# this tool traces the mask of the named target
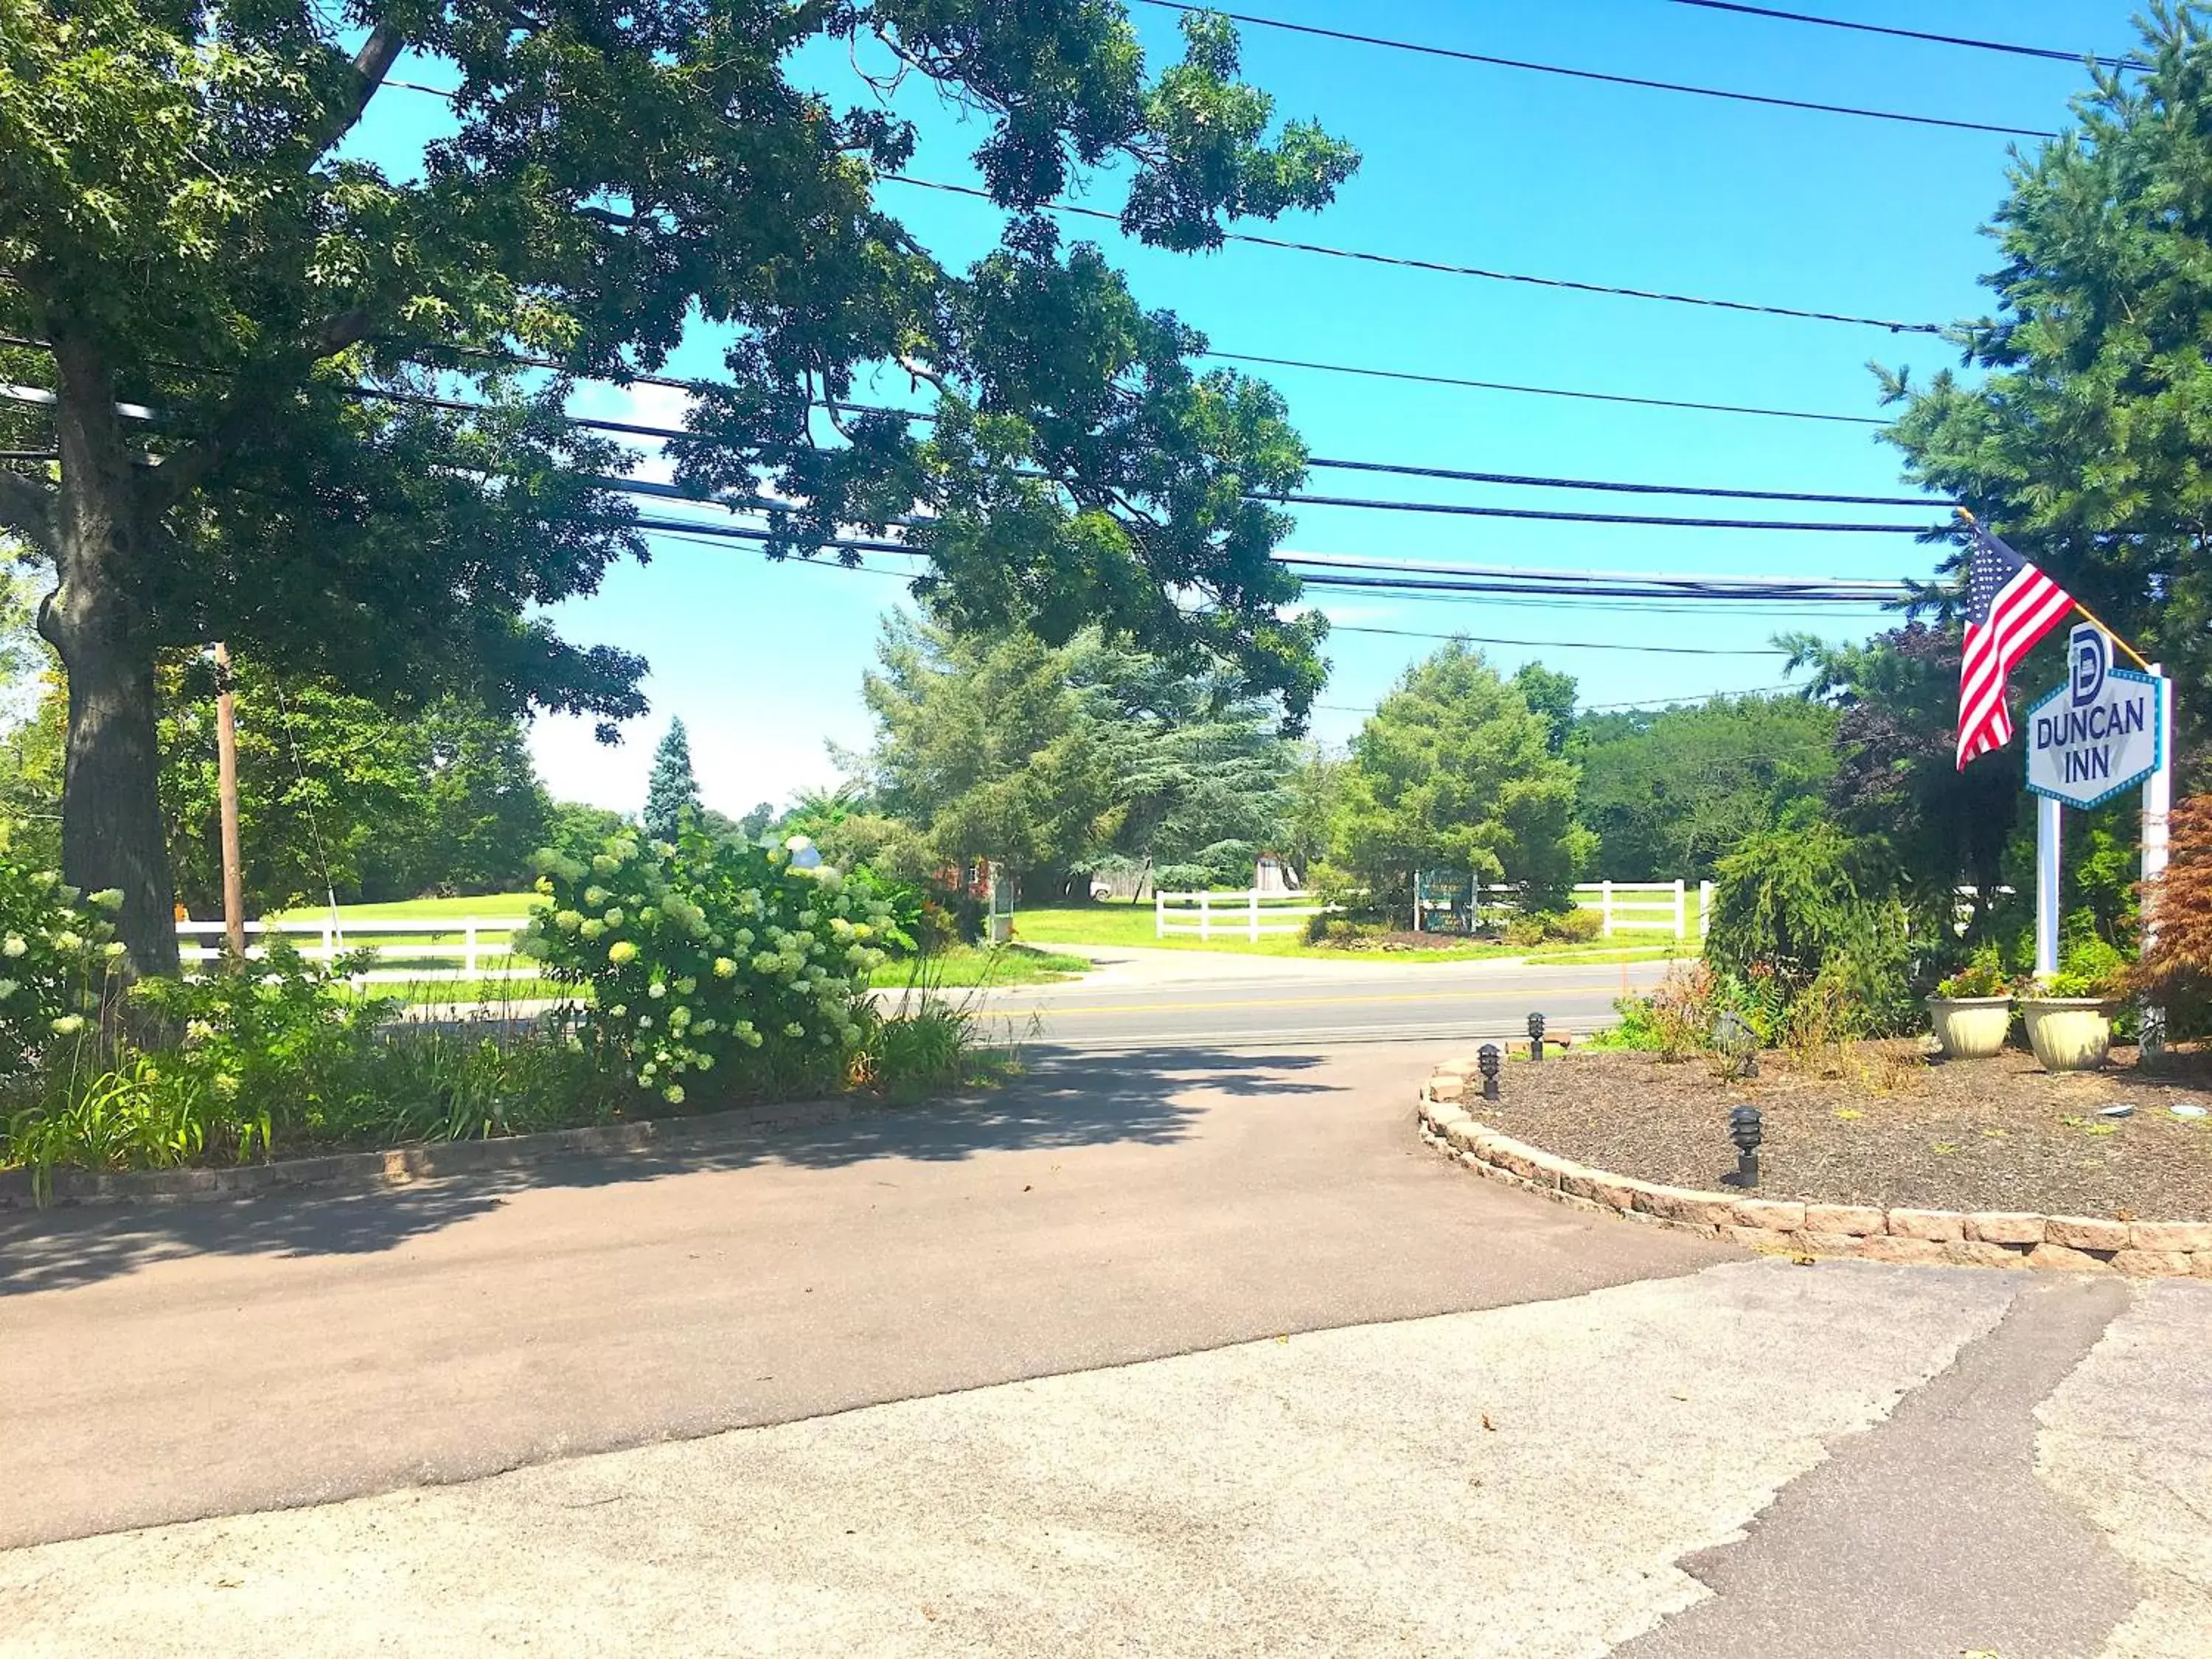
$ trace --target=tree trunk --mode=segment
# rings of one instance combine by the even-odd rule
[[[58,378],[56,427],[63,465],[56,526],[58,583],[40,610],[40,629],[60,655],[68,678],[68,730],[62,818],[63,878],[88,891],[118,888],[124,895],[118,930],[139,974],[174,974],[179,967],[172,884],[159,799],[154,635],[139,595],[148,556],[162,531],[149,502],[143,468],[133,463],[115,413],[112,380],[95,351],[60,328],[52,330]]]

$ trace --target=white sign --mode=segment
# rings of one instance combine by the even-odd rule
[[[2093,808],[2140,784],[2159,769],[2163,758],[2161,705],[2166,682],[2152,676],[2109,666],[2110,641],[2100,629],[2087,623],[2075,627],[2069,639],[2069,682],[2033,706],[2027,713],[2027,782],[2032,792],[2076,808]]]

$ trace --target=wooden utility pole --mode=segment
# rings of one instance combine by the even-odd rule
[[[222,875],[226,944],[234,967],[244,963],[246,946],[234,702],[229,653],[225,644],[217,641],[213,649],[219,684],[217,707],[218,787],[220,806]]]

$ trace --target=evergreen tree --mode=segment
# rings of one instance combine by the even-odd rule
[[[690,753],[687,733],[680,718],[674,718],[656,750],[641,820],[649,836],[673,842],[687,821],[697,816],[702,805]]]
[[[1478,651],[1455,641],[1408,670],[1366,723],[1352,744],[1341,828],[1347,862],[1365,881],[1376,902],[1395,914],[1406,914],[1413,873],[1421,870],[1471,871],[1479,881],[1520,884],[1532,908],[1563,908],[1595,839],[1575,823],[1577,769],[1550,750],[1551,721],[1530,708],[1520,686],[1501,678]]]

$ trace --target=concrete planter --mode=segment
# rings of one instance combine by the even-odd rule
[[[1949,999],[1927,998],[1934,1033],[1946,1057],[1958,1060],[1996,1057],[2003,1048],[2011,1022],[2011,1000],[2007,996]]]
[[[2101,1066],[2107,1057],[2111,1042],[2110,1004],[2101,999],[2026,997],[2021,1006],[2029,1042],[2039,1061],[2048,1072],[2089,1069]]]

